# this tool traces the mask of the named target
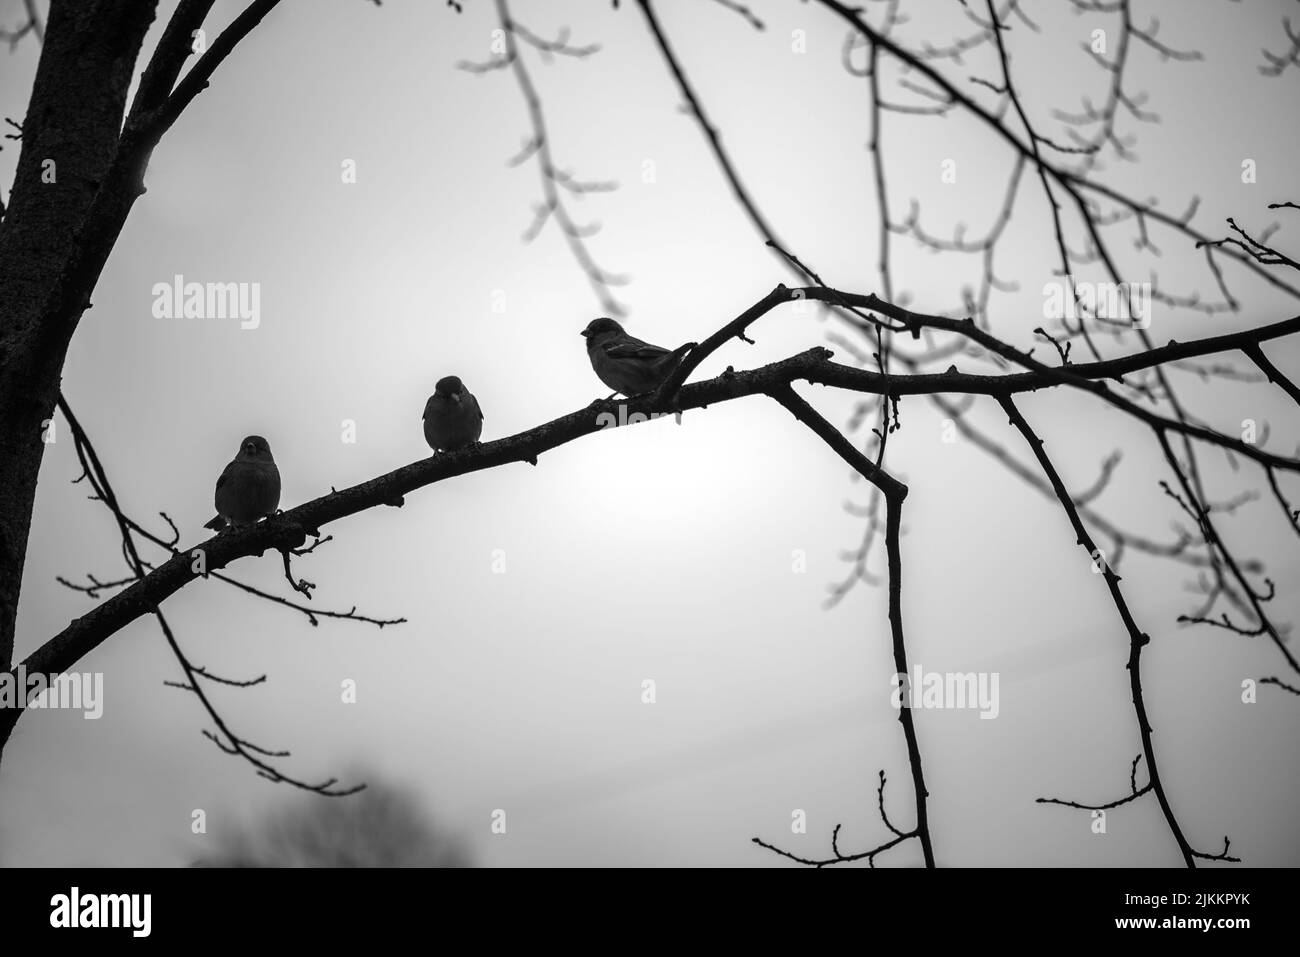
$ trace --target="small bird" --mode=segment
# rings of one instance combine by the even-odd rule
[[[483,415],[475,396],[467,390],[460,379],[455,375],[442,378],[436,385],[434,394],[427,401],[423,415],[423,425],[426,441],[434,451],[448,451],[462,448],[478,443],[482,430]]]
[[[656,390],[681,360],[687,352],[698,344],[691,341],[671,351],[645,342],[627,334],[619,323],[612,318],[602,317],[592,321],[581,333],[587,340],[587,352],[595,373],[605,385],[628,397]]]
[[[278,506],[281,490],[281,479],[267,442],[263,437],[254,435],[245,438],[236,457],[225,468],[217,481],[215,491],[215,504],[218,514],[204,526],[219,531],[230,525],[237,526],[255,524],[260,518],[274,514]]]

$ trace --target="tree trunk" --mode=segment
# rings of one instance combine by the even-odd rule
[[[21,151],[11,196],[0,227],[0,451],[0,668],[13,667],[18,603],[38,476],[44,448],[43,432],[55,409],[68,344],[89,302],[71,267],[85,244],[100,238],[86,235],[89,212],[99,199],[118,145],[127,96],[143,40],[155,14],[156,0],[52,0],[44,43],[22,131]],[[8,734],[0,730],[0,749]]]

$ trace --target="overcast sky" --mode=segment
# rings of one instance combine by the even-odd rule
[[[832,611],[822,607],[864,525],[843,504],[867,499],[842,462],[773,401],[753,398],[574,442],[540,459],[451,480],[325,529],[336,539],[296,565],[322,607],[409,620],[395,629],[306,619],[209,580],[185,588],[164,606],[193,661],[230,677],[270,676],[257,689],[213,692],[234,729],[260,745],[292,750],[284,770],[311,781],[360,767],[418,789],[431,815],[487,865],[774,865],[752,836],[822,857],[839,822],[841,849],[862,850],[888,838],[875,809],[876,772],[886,770],[891,819],[912,826],[906,750],[890,699],[886,591],[860,586]],[[249,432],[266,436],[281,470],[286,508],[426,456],[419,415],[438,378],[457,373],[482,403],[485,441],[527,429],[604,396],[576,333],[602,311],[554,226],[522,243],[540,188],[535,164],[506,165],[528,134],[528,116],[509,72],[469,75],[454,64],[491,56],[492,4],[468,0],[461,16],[433,1],[283,3],[233,54],[153,155],[146,183],[73,342],[62,382],[126,509],[141,521],[166,510],[189,546],[204,541],[215,478]],[[1178,851],[1151,797],[1110,813],[1105,836],[1091,834],[1087,813],[1033,803],[1040,795],[1103,803],[1124,796],[1139,743],[1127,683],[1128,636],[1060,509],[967,443],[942,443],[940,417],[923,398],[904,401],[887,465],[906,484],[904,619],[911,659],[928,671],[996,671],[1001,705],[995,721],[971,711],[917,711],[936,857],[945,865],[1177,865]],[[789,277],[737,208],[633,3],[515,3],[517,18],[545,37],[565,26],[600,53],[547,63],[523,51],[544,102],[557,164],[621,188],[573,203],[574,215],[604,224],[590,246],[601,265],[632,280],[617,291],[635,335],[669,346],[703,338]],[[161,682],[180,676],[154,621],[141,618],[80,663],[105,675],[104,717],[33,711],[20,721],[0,773],[0,859],[4,864],[179,865],[205,852],[215,837],[290,796],[205,742],[198,702]],[[762,33],[720,4],[663,0],[661,21],[757,200],[786,242],[831,284],[862,292],[879,290],[867,84],[842,68],[843,25],[815,4],[754,0]],[[1196,848],[1217,853],[1225,833],[1250,865],[1297,864],[1300,700],[1271,688],[1242,705],[1241,680],[1287,672],[1272,644],[1174,622],[1195,606],[1186,568],[1129,554],[1120,569],[1136,618],[1151,636],[1143,671],[1163,780],[1184,831]],[[1296,199],[1294,108],[1300,71],[1262,78],[1260,47],[1281,48],[1280,19],[1293,2],[1136,2],[1138,22],[1160,17],[1162,41],[1205,53],[1202,63],[1165,63],[1135,50],[1132,77],[1164,122],[1137,128],[1139,163],[1103,165],[1118,187],[1180,212],[1200,194],[1199,226],[1217,236],[1228,214],[1259,229],[1273,220],[1266,203]],[[66,430],[45,454],[19,615],[18,655],[26,655],[94,603],[54,579],[123,574],[113,520],[86,495]],[[971,119],[886,117],[894,209],[917,197],[931,233],[986,230],[1011,167],[1010,151]],[[1167,541],[1180,514],[1156,483],[1167,476],[1152,436],[1079,396],[1038,395],[1022,402],[1073,489],[1087,488],[1111,449],[1125,456],[1098,509],[1128,527]],[[1057,0],[1025,0],[1043,35],[1017,25],[1008,36],[1029,109],[1053,130],[1050,111],[1104,98],[1107,79],[1078,45],[1114,18],[1070,15]],[[998,261],[1022,292],[994,297],[994,329],[1028,348],[1055,260],[1048,208],[1031,183]],[[1233,433],[1244,417],[1272,423],[1271,449],[1291,452],[1300,434],[1294,407],[1265,383],[1201,386],[1193,374],[1175,372],[1194,413]],[[1266,493],[1225,523],[1231,543],[1270,564],[1277,620],[1296,618],[1300,546]],[[835,321],[786,305],[705,363],[696,377],[773,361],[824,342]],[[188,281],[260,283],[261,323],[154,317],[152,287],[180,274]],[[1289,318],[1297,307],[1230,269],[1243,312],[1213,319],[1159,309],[1151,332],[1157,343]],[[896,282],[922,311],[949,310],[979,261],[936,256],[899,237]],[[28,39],[0,57],[0,115],[22,117],[39,49]],[[1161,282],[1214,295],[1202,256],[1163,232]],[[970,32],[957,4],[911,4],[910,46]],[[1204,454],[1215,498],[1260,486],[1258,470]],[[229,573],[289,596],[276,555],[236,562]],[[847,423],[856,399],[806,385],[800,391],[835,423]],[[997,69],[985,53],[939,66],[964,89]],[[1024,460],[1024,449],[992,402],[978,403],[974,418]],[[1135,279],[1149,277],[1126,226],[1111,232]],[[915,841],[882,856],[879,866],[916,866]],[[1293,341],[1266,350],[1282,368],[1300,374]],[[18,145],[6,142],[0,172],[7,195]],[[208,25],[225,25],[241,5],[219,0]],[[0,0],[0,21],[17,21],[20,3]],[[808,834],[790,833],[794,810],[807,811]],[[943,160],[956,160],[957,184],[939,181]],[[202,808],[209,833],[191,834],[191,813]],[[491,833],[493,810],[507,812],[507,834]],[[1240,182],[1246,158],[1257,161],[1258,183]],[[357,682],[357,703],[340,700],[344,680]]]

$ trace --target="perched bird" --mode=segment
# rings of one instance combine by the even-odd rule
[[[477,443],[482,431],[483,416],[476,398],[465,388],[458,376],[447,376],[437,382],[434,393],[427,401],[423,415],[424,435],[429,446],[436,451],[445,451],[458,449]]]
[[[693,342],[685,344],[672,351],[645,342],[627,334],[619,323],[611,318],[599,318],[592,321],[581,333],[587,340],[586,348],[594,371],[604,384],[627,397],[653,391],[659,387],[688,351],[697,345]]]
[[[237,526],[255,524],[260,518],[274,514],[278,506],[281,489],[280,475],[265,438],[255,435],[244,438],[237,456],[225,468],[216,483],[215,504],[218,514],[204,526],[219,531],[228,525]]]

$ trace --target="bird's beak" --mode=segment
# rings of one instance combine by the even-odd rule
[[[589,333],[585,329],[580,332],[581,337],[587,337]]]

